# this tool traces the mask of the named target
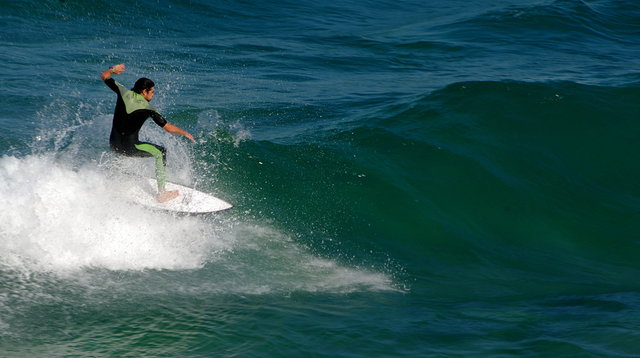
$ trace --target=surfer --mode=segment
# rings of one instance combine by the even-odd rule
[[[164,147],[152,143],[142,142],[138,138],[140,129],[146,120],[151,117],[155,123],[171,134],[183,135],[195,143],[193,136],[188,132],[166,121],[149,102],[154,97],[155,91],[154,82],[147,78],[141,78],[136,81],[133,88],[129,90],[112,78],[112,74],[120,74],[125,71],[124,63],[111,67],[102,73],[101,78],[109,88],[118,95],[113,118],[113,123],[110,138],[110,146],[114,152],[128,156],[141,157],[154,157],[156,164],[156,175],[158,190],[157,200],[162,203],[175,198],[180,194],[177,190],[171,191],[165,190],[166,176],[165,172],[166,162],[166,151]]]

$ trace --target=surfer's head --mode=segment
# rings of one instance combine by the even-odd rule
[[[154,87],[155,85],[153,81],[144,77],[137,80],[134,85],[132,91],[142,95],[148,102],[153,98],[155,91]]]

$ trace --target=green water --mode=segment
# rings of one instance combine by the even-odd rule
[[[633,357],[638,355],[640,185],[637,144],[640,95],[637,40],[640,9],[630,2],[595,0],[450,2],[380,1],[361,3],[171,1],[163,4],[79,1],[1,2],[0,101],[0,306],[0,357]],[[153,161],[114,157],[108,145],[115,96],[100,80],[100,72],[120,62],[128,68],[117,80],[130,87],[138,77],[152,77],[157,87],[153,105],[171,122],[192,132],[196,144],[165,133],[148,120],[140,137],[168,148],[168,179],[220,196],[235,208],[213,216],[177,217],[132,205],[121,194],[133,180],[112,170],[115,162],[124,171],[153,177]]]

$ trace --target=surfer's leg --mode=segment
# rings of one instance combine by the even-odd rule
[[[163,147],[158,146],[148,143],[142,143],[138,144],[135,144],[135,148],[140,151],[148,153],[155,158],[156,170],[155,170],[158,188],[160,190],[164,190],[166,179],[165,164],[166,166],[166,152]]]
[[[156,170],[156,176],[158,191],[158,200],[162,202],[170,200],[180,195],[178,191],[165,191],[166,179],[166,173],[165,169],[166,165],[166,151],[163,147],[149,143],[140,143],[135,145],[135,148],[144,153],[148,153],[155,158]]]

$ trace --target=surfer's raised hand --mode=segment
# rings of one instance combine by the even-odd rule
[[[102,80],[105,81],[112,77],[110,76],[113,74],[119,74],[125,71],[125,65],[123,64],[119,64],[114,66],[113,66],[103,72],[101,76]]]
[[[120,74],[125,71],[125,65],[123,64],[119,64],[111,67],[112,71],[112,73],[119,74]]]

